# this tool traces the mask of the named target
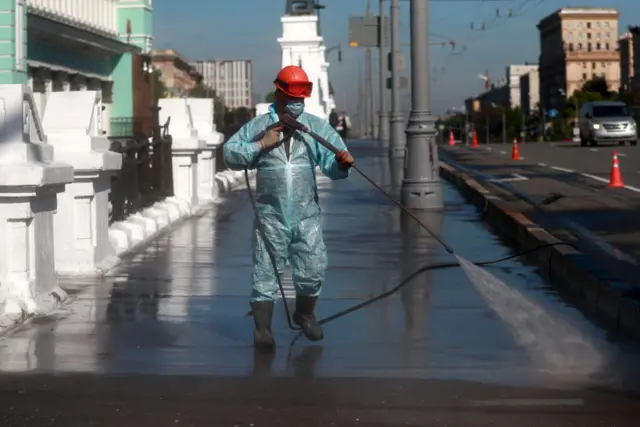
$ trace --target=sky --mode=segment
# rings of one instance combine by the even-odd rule
[[[562,7],[614,7],[620,12],[619,31],[624,32],[629,25],[640,25],[640,0],[430,0],[429,30],[431,42],[456,41],[455,53],[450,46],[430,46],[430,108],[436,115],[453,108],[462,108],[464,99],[483,91],[483,82],[477,77],[487,70],[493,80],[505,75],[506,67],[511,64],[538,63],[539,42],[536,24],[545,16]],[[265,94],[272,90],[272,82],[281,65],[281,51],[277,39],[282,33],[281,17],[285,9],[286,0],[155,0],[153,4],[154,24],[154,49],[174,48],[190,61],[204,59],[251,59],[253,64],[253,92],[261,96],[253,102],[262,102]],[[348,47],[348,16],[363,16],[366,11],[367,0],[320,0],[327,7],[321,11],[321,26],[327,49],[341,43],[344,61],[338,62],[336,51],[329,53],[328,60],[331,64],[329,71],[339,111],[345,107],[351,112],[357,109],[359,74],[365,58],[364,49]],[[402,75],[410,78],[410,27],[409,0],[400,0],[400,42],[407,59],[407,69]],[[378,87],[378,51],[373,50],[373,76],[376,92]],[[371,0],[371,14],[378,14],[379,0]],[[410,102],[409,93],[405,90],[401,99],[407,108]]]

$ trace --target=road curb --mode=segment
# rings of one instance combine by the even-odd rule
[[[592,308],[596,310],[598,315],[615,327],[640,338],[640,301],[626,295],[628,287],[605,280],[583,266],[588,265],[589,256],[569,246],[559,245],[533,252],[530,257],[542,269],[541,273],[552,279],[553,285],[565,285],[572,294],[581,298]],[[455,185],[468,200],[481,209],[484,219],[500,237],[515,244],[521,249],[529,249],[543,245],[561,241],[520,212],[513,210],[506,201],[494,194],[470,176],[442,160],[440,166],[440,176]]]

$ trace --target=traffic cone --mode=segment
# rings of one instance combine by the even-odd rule
[[[477,134],[477,131],[474,130],[472,141],[472,148],[478,148],[479,146]]]
[[[450,131],[449,142],[449,146],[455,146],[455,141],[454,136],[452,131]]]
[[[512,151],[512,155],[511,159],[514,160],[520,160],[520,156],[518,147],[518,143],[517,138],[514,138]]]
[[[610,177],[610,181],[608,185],[609,188],[623,188],[624,184],[622,178],[619,165],[617,152],[615,150],[613,153],[613,160],[611,173]]]

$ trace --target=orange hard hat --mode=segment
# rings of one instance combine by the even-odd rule
[[[310,98],[313,87],[313,83],[309,79],[305,71],[300,67],[291,65],[283,68],[281,70],[274,81],[274,85],[280,90],[291,97],[300,98]]]

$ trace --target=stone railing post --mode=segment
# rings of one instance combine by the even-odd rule
[[[117,261],[114,249],[109,241],[109,193],[111,189],[111,174],[121,169],[122,159],[120,154],[109,151],[110,142],[102,133],[102,111],[101,92],[95,91],[75,91],[50,93],[42,124],[49,139],[49,143],[55,147],[55,159],[73,165],[75,170],[73,183],[69,184],[65,192],[58,195],[58,211],[54,219],[56,255],[55,259],[57,272],[64,274],[93,274],[106,271]]]
[[[54,216],[57,206],[56,195],[64,191],[65,184],[72,182],[74,172],[72,166],[54,161],[54,147],[48,143],[35,106],[31,89],[26,85],[0,85],[0,234],[4,243],[0,246],[0,314],[9,319],[20,318],[24,315],[47,314],[68,296],[59,286],[55,271]]]
[[[217,149],[222,143],[224,138],[222,134],[216,131],[214,120],[214,99],[204,98],[187,98],[187,102],[193,119],[193,123],[199,137],[205,141],[205,147],[199,155],[198,175],[199,196],[202,203],[210,202],[214,200],[218,197],[219,190],[215,178],[217,170],[216,166],[217,162],[216,159]]]
[[[170,132],[172,137],[172,162],[174,193],[174,198],[187,204],[185,208],[190,212],[200,204],[198,175],[199,156],[205,147],[205,142],[199,138],[198,133],[194,127],[186,99],[159,99],[159,122],[163,123],[170,118],[171,122]]]

